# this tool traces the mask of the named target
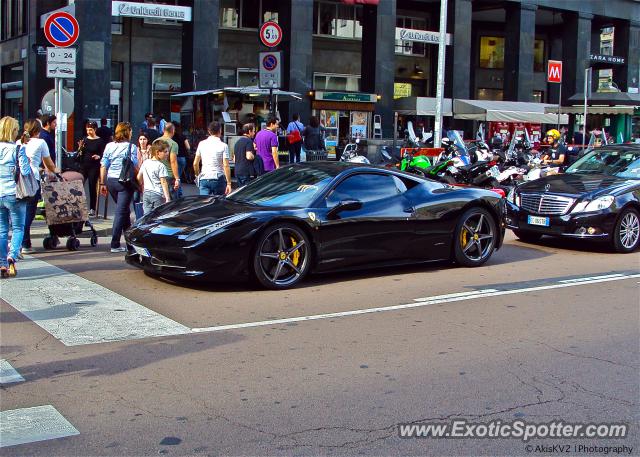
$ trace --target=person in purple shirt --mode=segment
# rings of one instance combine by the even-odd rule
[[[265,172],[272,171],[279,168],[278,145],[278,138],[275,132],[278,128],[279,122],[276,117],[270,116],[267,121],[267,127],[256,134],[254,141],[256,145],[257,154],[262,158]]]

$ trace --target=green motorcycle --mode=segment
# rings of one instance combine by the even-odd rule
[[[402,159],[399,165],[399,169],[402,171],[408,171],[406,172],[417,174],[426,177],[426,170],[432,167],[432,165],[428,157],[421,155],[415,155],[413,151],[409,148],[404,148],[402,152]]]

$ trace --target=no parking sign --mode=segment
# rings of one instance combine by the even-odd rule
[[[57,47],[68,47],[72,45],[77,41],[79,34],[79,25],[75,17],[66,12],[60,11],[49,16],[46,21],[44,27],[44,32],[47,39],[51,44]]]
[[[281,88],[281,52],[261,52],[259,56],[259,84],[261,88]]]

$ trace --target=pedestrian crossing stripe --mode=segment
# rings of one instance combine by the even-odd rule
[[[0,412],[0,448],[78,435],[80,432],[69,422],[51,405],[43,405],[34,407],[9,410]]]
[[[0,359],[0,384],[5,384],[21,382],[26,381],[11,365],[8,361],[4,359]]]

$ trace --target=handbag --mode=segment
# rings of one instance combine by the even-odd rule
[[[298,126],[297,128],[297,123],[294,123],[296,130],[293,131],[287,135],[287,139],[290,145],[291,144],[295,144],[303,140],[302,139]]]
[[[135,169],[133,162],[131,158],[131,142],[129,144],[126,156],[123,160],[122,164],[122,168],[118,179],[119,183],[131,190],[137,190],[138,186]]]
[[[34,197],[39,189],[39,184],[34,175],[30,165],[30,173],[27,175],[22,175],[19,164],[19,154],[21,146],[18,146],[16,150],[16,166],[14,179],[16,183],[16,199],[25,199]]]

